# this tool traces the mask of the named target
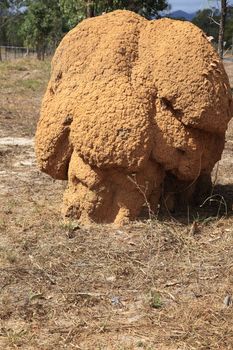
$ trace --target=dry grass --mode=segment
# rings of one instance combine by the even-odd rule
[[[0,219],[0,348],[34,350],[73,349],[122,350],[131,349],[188,350],[195,349],[202,350],[233,349],[233,310],[231,298],[233,294],[233,230],[231,185],[231,150],[228,146],[219,171],[219,187],[215,190],[225,196],[228,204],[228,218],[218,215],[219,202],[208,210],[197,210],[183,214],[183,222],[189,219],[190,224],[182,224],[180,218],[169,219],[161,216],[160,220],[144,221],[134,223],[121,229],[115,229],[107,225],[101,225],[83,228],[73,221],[62,222],[59,209],[65,184],[53,180],[37,171],[34,162],[32,148],[12,146],[0,148],[0,174],[1,178],[0,187],[1,198]],[[10,130],[5,122],[0,123],[0,129],[3,136],[19,136],[32,135],[38,114],[38,107],[48,76],[48,63],[38,66],[39,73],[34,72],[37,61],[17,61],[17,70],[10,64],[0,68],[0,76],[8,76],[8,87],[0,87],[2,93],[6,94],[12,103],[2,104],[1,112],[4,119],[11,111]],[[22,89],[14,85],[22,66],[28,69],[31,79],[41,81],[33,88],[24,85]],[[17,102],[25,99],[31,108]],[[227,136],[231,140],[232,128]],[[28,164],[24,161],[33,158]]]
[[[22,60],[0,62],[0,74],[1,84],[0,88],[1,92],[0,97],[0,136],[6,136],[14,134],[14,132],[21,136],[34,136],[36,121],[38,118],[38,113],[40,106],[42,94],[46,86],[46,83],[49,77],[50,67],[50,61],[40,62],[35,59],[26,59]]]

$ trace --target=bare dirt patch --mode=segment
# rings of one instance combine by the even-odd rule
[[[48,76],[47,71],[48,63],[40,65],[35,61],[17,61],[17,71],[11,62],[4,70],[0,64],[0,78],[8,76],[8,94],[1,84],[1,96],[8,96],[9,103],[1,97],[0,104],[4,119],[0,118],[0,195],[1,199],[0,214],[0,348],[11,349],[52,349],[144,349],[179,350],[192,349],[231,350],[233,342],[233,328],[232,323],[233,267],[232,172],[232,151],[233,131],[232,122],[229,129],[223,158],[218,167],[217,185],[214,192],[219,195],[202,212],[198,207],[192,212],[186,211],[183,217],[185,224],[176,218],[169,218],[161,215],[160,220],[140,221],[118,230],[106,225],[83,228],[73,221],[63,222],[60,216],[60,205],[65,184],[42,174],[36,168],[32,140],[40,102]],[[27,93],[15,87],[15,82],[23,71],[21,67],[31,75],[44,77],[34,91],[27,87]],[[227,199],[227,216],[220,216],[219,206],[225,214],[220,195]]]

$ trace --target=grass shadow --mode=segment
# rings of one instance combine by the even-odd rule
[[[218,220],[223,217],[233,217],[233,184],[221,185],[219,184],[214,186],[213,190],[210,196],[206,198],[199,204],[180,205],[175,206],[175,210],[171,212],[161,203],[157,214],[151,214],[146,206],[144,207],[142,212],[140,216],[140,220],[157,219],[160,221],[175,221],[185,225],[191,224],[194,222],[201,222],[206,223]]]

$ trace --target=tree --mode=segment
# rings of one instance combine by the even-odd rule
[[[38,58],[43,60],[46,50],[50,47],[55,47],[65,32],[72,28],[78,23],[85,18],[97,16],[103,13],[119,9],[126,9],[134,11],[148,18],[155,18],[159,16],[159,12],[164,10],[169,7],[167,0],[48,0],[0,0],[0,44],[19,46],[25,45],[28,47],[36,48]]]
[[[68,30],[72,28],[78,23],[86,17],[86,14],[85,1],[79,0],[59,0],[59,5]]]
[[[23,46],[24,42],[23,38],[21,34],[21,28],[24,21],[24,13],[11,13],[8,15],[8,19],[5,26],[5,36],[6,44],[10,46]]]
[[[221,0],[221,12],[219,26],[219,31],[218,48],[218,52],[221,58],[223,58],[224,50],[224,37],[226,21],[227,9],[227,4],[228,6],[227,0]]]
[[[196,17],[193,19],[193,23],[200,27],[204,31],[209,35],[213,36],[218,43],[218,51],[221,58],[223,57],[224,47],[224,43],[227,35],[228,39],[228,45],[229,43],[229,35],[232,39],[233,32],[232,31],[233,24],[231,24],[233,12],[232,8],[227,0],[216,0],[216,7],[212,7],[211,9],[207,9],[198,12]]]
[[[23,0],[0,0],[0,45],[5,45],[10,43],[12,38],[16,39],[19,27],[19,19],[22,15],[19,10],[20,8],[23,4]],[[0,52],[0,61],[2,60],[1,53],[1,49]]]
[[[224,36],[224,40],[226,43],[226,47],[228,48],[232,46],[233,44],[233,6],[229,6],[228,9],[226,20],[226,23]],[[233,47],[232,48],[233,50]]]
[[[81,20],[88,17],[98,16],[104,12],[107,12],[119,9],[127,9],[138,13],[147,18],[156,18],[159,16],[159,12],[164,10],[168,8],[168,4],[167,0],[60,0],[59,2],[64,15],[67,19],[69,28],[73,27]]]
[[[8,6],[8,2],[4,0],[0,2],[0,44],[1,46],[4,42],[5,38],[5,24],[7,16]],[[1,61],[1,56],[0,59]],[[0,53],[1,55],[1,51]]]
[[[62,17],[59,5],[56,0],[50,0],[49,2],[46,0],[30,0],[27,4],[27,11],[25,16],[25,20],[21,28],[21,32],[25,40],[26,45],[29,47],[35,47],[36,49],[38,59],[43,60],[45,55],[46,48],[53,43],[56,44],[62,35]]]
[[[219,22],[220,17],[219,15],[219,11],[216,9],[205,9],[203,10],[199,10],[194,18],[193,17],[192,23],[193,23],[203,30],[208,36],[213,36],[216,42],[218,38],[218,27],[215,22]]]
[[[169,6],[168,1],[164,0],[146,0],[148,1],[142,0],[133,0],[129,1],[121,1],[122,3],[122,7],[140,14],[145,17],[149,19],[153,18],[157,18],[159,16],[159,12],[166,10]]]

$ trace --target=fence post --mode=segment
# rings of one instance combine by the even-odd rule
[[[0,45],[0,61],[2,61],[2,60],[1,47]]]

